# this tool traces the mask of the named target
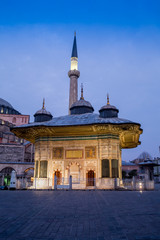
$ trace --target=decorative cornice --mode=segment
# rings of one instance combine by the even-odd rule
[[[24,138],[33,143],[35,143],[36,139],[43,137],[47,138],[50,137],[56,140],[57,142],[61,137],[61,139],[74,140],[75,137],[79,140],[90,140],[92,135],[96,138],[101,138],[102,136],[106,139],[108,135],[117,136],[119,136],[122,148],[130,148],[135,147],[140,144],[139,139],[139,137],[142,132],[142,130],[139,125],[132,123],[134,124],[105,124],[73,126],[51,127],[47,126],[37,126],[25,128],[16,128],[12,129],[12,132],[16,134],[17,137]]]

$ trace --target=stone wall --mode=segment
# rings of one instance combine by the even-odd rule
[[[24,162],[24,146],[22,145],[12,144],[8,145],[10,144],[4,145],[6,144],[0,144],[0,163],[3,162]]]

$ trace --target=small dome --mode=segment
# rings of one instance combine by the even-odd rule
[[[142,152],[138,157],[138,159],[142,159],[145,160],[149,159],[152,160],[153,159],[151,155],[147,152]]]
[[[35,115],[40,114],[53,115],[51,113],[44,108],[43,108],[39,110],[35,113]]]
[[[99,111],[100,115],[100,117],[105,118],[109,118],[118,117],[118,113],[119,111],[115,106],[111,105],[110,106],[109,100],[109,96],[107,93],[107,105],[103,106]]]
[[[118,110],[115,106],[108,104],[102,107],[101,108],[99,111],[106,110],[111,110],[109,109],[117,110],[118,112]]]
[[[80,98],[80,100],[79,100],[72,104],[72,105],[70,109],[74,107],[80,107],[85,106],[91,108],[93,108],[91,104],[89,104],[91,103],[85,100]]]
[[[52,115],[49,111],[46,110],[44,106],[45,102],[43,98],[43,104],[42,109],[38,110],[34,115],[35,120],[33,121],[38,122],[42,122],[51,120],[53,116]]]
[[[72,104],[70,108],[71,114],[71,115],[74,114],[80,114],[89,113],[93,113],[94,109],[90,103],[91,102],[89,102],[85,100],[84,101],[83,92],[83,87],[81,87],[81,96],[80,100],[79,100]]]

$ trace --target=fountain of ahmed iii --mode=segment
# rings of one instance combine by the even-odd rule
[[[81,87],[81,96],[78,101],[78,80],[80,73],[78,70],[78,59],[76,38],[75,34],[74,39],[71,60],[71,67],[68,73],[70,80],[69,105],[69,115],[58,117],[52,117],[52,114],[45,109],[44,102],[42,109],[36,112],[34,116],[35,119],[33,123],[19,126],[13,128],[12,132],[19,137],[34,143],[35,147],[34,187],[41,189],[55,189],[55,180],[58,185],[67,186],[69,183],[69,177],[72,176],[72,189],[79,189],[95,188],[102,189],[113,189],[115,185],[115,178],[119,185],[123,184],[122,179],[122,167],[121,152],[123,148],[136,148],[140,143],[139,138],[142,133],[141,124],[117,117],[119,110],[109,102],[109,96],[107,96],[107,104],[100,109],[98,114],[94,113],[94,109],[90,103],[84,99],[83,92],[83,87]]]

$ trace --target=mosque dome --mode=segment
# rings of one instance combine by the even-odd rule
[[[5,100],[1,98],[0,99],[0,106],[4,106],[8,107],[13,108],[11,104]]]
[[[118,113],[119,111],[115,106],[111,105],[110,106],[109,100],[109,96],[107,93],[107,105],[103,106],[99,111],[100,115],[100,117],[105,118],[111,118],[118,117]]]
[[[1,98],[0,99],[0,114],[13,114],[20,115],[20,113],[16,110],[15,110],[11,104],[5,100]]]
[[[46,110],[44,106],[45,104],[44,98],[43,100],[43,104],[42,109],[38,110],[34,115],[34,119],[35,117],[34,121],[37,122],[42,122],[51,120],[53,116],[52,115],[49,111]]]
[[[70,109],[71,113],[71,115],[76,114],[92,113],[93,113],[94,109],[91,104],[91,103],[85,100],[84,101],[83,92],[83,87],[81,87],[81,96],[79,100],[72,104]]]
[[[138,157],[138,159],[148,160],[148,159],[152,160],[153,159],[151,155],[147,152],[142,152]]]

